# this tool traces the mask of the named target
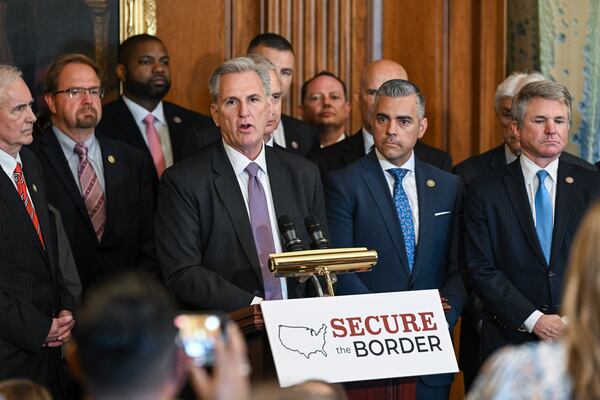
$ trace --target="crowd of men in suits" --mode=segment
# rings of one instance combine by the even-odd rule
[[[100,68],[85,55],[60,55],[48,69],[43,92],[51,122],[37,135],[33,135],[32,97],[17,68],[0,65],[0,225],[0,379],[23,376],[49,387],[56,399],[66,398],[70,386],[62,364],[60,346],[71,338],[76,304],[92,288],[126,270],[144,271],[149,279],[162,281],[183,309],[230,311],[268,300],[313,296],[307,285],[295,279],[275,278],[267,268],[268,255],[283,251],[277,220],[284,215],[299,227],[308,215],[316,216],[334,247],[362,246],[378,250],[378,263],[371,273],[340,275],[336,291],[343,295],[426,289],[439,289],[450,330],[463,313],[463,358],[468,385],[485,357],[504,344],[557,338],[566,324],[560,313],[561,290],[571,241],[583,212],[600,196],[600,176],[593,165],[563,151],[567,143],[573,104],[567,88],[537,75],[513,74],[497,88],[496,109],[503,125],[505,144],[452,167],[449,154],[420,142],[427,130],[425,99],[400,65],[390,60],[376,60],[363,68],[357,97],[363,127],[351,137],[344,132],[350,104],[344,82],[330,72],[321,72],[303,84],[301,96],[302,121],[281,113],[281,100],[289,94],[295,63],[292,45],[280,35],[264,33],[251,40],[247,55],[223,62],[210,76],[211,118],[163,100],[171,83],[168,51],[158,37],[145,34],[129,38],[119,46],[117,75],[123,86],[123,96],[103,106]],[[419,376],[416,389],[418,399],[446,399],[453,375]],[[306,231],[296,231],[304,243],[311,243]]]

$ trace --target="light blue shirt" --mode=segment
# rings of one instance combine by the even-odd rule
[[[66,159],[80,193],[83,195],[78,173],[79,157],[74,151],[75,146],[77,143],[72,139],[61,131],[55,126],[53,126],[53,131],[57,138]],[[89,161],[93,167],[99,182],[101,188],[104,193],[105,184],[101,148],[95,135],[93,135],[83,143],[88,148],[87,156]]]

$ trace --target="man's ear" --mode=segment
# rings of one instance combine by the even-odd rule
[[[304,109],[302,104],[299,104],[298,107],[299,115],[300,119],[304,120]]]
[[[220,123],[219,114],[217,107],[214,103],[211,103],[210,109],[211,115],[216,126],[219,127],[220,127]]]
[[[517,121],[514,121],[514,119],[511,123],[511,128],[514,135],[519,141],[521,140],[520,136],[520,132]]]
[[[116,72],[117,78],[118,76],[119,81],[124,82],[125,80],[126,73],[126,69],[124,65],[122,64],[118,64],[115,70]]]
[[[53,95],[49,93],[45,93],[44,95],[44,99],[48,107],[52,114],[55,114],[56,112],[55,100],[54,95]]]
[[[418,139],[421,139],[424,135],[427,129],[428,125],[428,121],[426,117],[424,117],[420,122],[419,124]]]

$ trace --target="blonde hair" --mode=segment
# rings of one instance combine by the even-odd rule
[[[600,398],[600,306],[600,241],[600,203],[596,203],[586,214],[575,237],[570,254],[568,274],[563,300],[563,312],[568,318],[568,325],[566,329],[565,340],[567,360],[567,368],[573,384],[573,399],[580,399]]]
[[[0,398],[3,398],[7,400],[52,400],[52,397],[46,388],[27,379],[8,379],[0,382]]]

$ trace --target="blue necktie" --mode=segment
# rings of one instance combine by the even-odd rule
[[[539,182],[539,185],[535,197],[536,225],[536,230],[541,247],[548,265],[550,264],[550,259],[552,240],[553,222],[551,197],[544,184],[545,178],[549,175],[547,171],[543,170],[539,170],[536,174]]]
[[[414,263],[415,245],[415,235],[410,204],[407,196],[403,188],[402,183],[403,179],[409,170],[402,168],[395,168],[386,170],[395,178],[394,184],[393,195],[394,204],[400,221],[410,272],[412,272]]]

